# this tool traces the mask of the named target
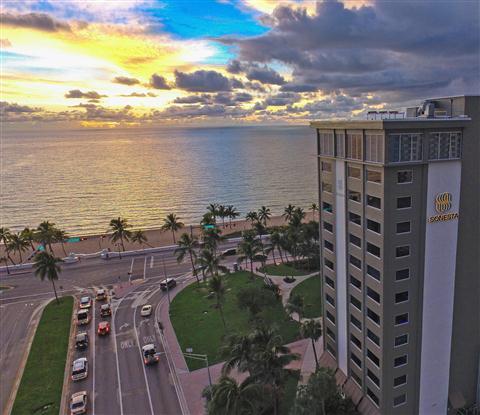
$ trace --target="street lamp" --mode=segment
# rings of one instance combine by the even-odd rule
[[[167,290],[167,295],[169,306],[171,302],[170,298],[169,289],[169,285],[167,279],[168,279],[167,276],[165,262],[164,258],[162,257],[163,266],[165,282]]]
[[[212,382],[211,377],[208,360],[208,356],[205,354],[199,354],[187,352],[188,353],[183,353],[184,356],[191,359],[204,361],[207,369],[208,377],[210,391],[211,395],[213,393],[212,388]],[[187,348],[186,350],[192,350],[191,348]]]

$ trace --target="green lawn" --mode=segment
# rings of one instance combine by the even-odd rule
[[[207,354],[211,364],[223,361],[220,350],[224,343],[225,332],[218,309],[214,309],[214,299],[207,299],[208,290],[203,284],[199,286],[194,282],[175,297],[170,308],[170,317],[176,333],[181,349],[185,352],[186,348],[192,348],[194,353]],[[228,329],[228,334],[247,334],[253,329],[249,319],[249,313],[245,310],[240,310],[237,305],[236,295],[239,290],[249,284],[262,285],[264,281],[258,277],[251,281],[248,272],[230,273],[226,278],[227,292],[224,307],[225,318]],[[263,310],[261,314],[270,325],[277,324],[285,343],[293,342],[298,336],[298,323],[288,318],[280,301],[276,305]],[[194,370],[205,366],[204,362],[186,359],[190,370]]]
[[[17,395],[13,406],[12,415],[23,415],[27,414],[42,415],[57,415],[60,410],[60,406],[69,338],[70,327],[73,307],[73,297],[62,297],[58,305],[54,299],[45,307],[35,335]]]
[[[264,267],[260,268],[260,271],[265,273],[269,275],[282,276],[302,276],[307,275],[312,272],[299,269],[297,269],[292,266],[285,264],[280,263],[276,265],[272,264],[267,265]]]
[[[304,298],[305,311],[304,318],[316,318],[321,316],[321,283],[320,279],[318,275],[309,278],[304,281],[292,289],[291,295],[298,294]]]

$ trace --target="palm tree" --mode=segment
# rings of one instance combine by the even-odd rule
[[[252,226],[253,224],[253,223],[258,221],[258,216],[257,212],[253,211],[251,211],[247,213],[245,219],[246,217],[246,220],[251,222]]]
[[[197,263],[200,265],[204,279],[206,274],[211,276],[218,275],[219,271],[227,273],[228,269],[220,264],[220,258],[214,255],[214,253],[209,249],[203,249],[200,253],[197,258]]]
[[[267,222],[270,218],[271,217],[271,213],[270,209],[265,207],[266,206],[262,206],[259,210],[258,213],[258,217],[259,221],[263,222],[263,223],[265,227],[267,226]]]
[[[228,375],[232,369],[237,368],[239,372],[243,372],[250,371],[253,361],[253,346],[251,338],[249,335],[233,335],[228,338],[228,344],[223,349],[223,353],[227,358],[222,368],[222,375]]]
[[[203,239],[206,249],[207,247],[212,252],[214,256],[216,256],[217,248],[219,243],[223,238],[221,235],[221,231],[218,227],[214,226],[216,227],[205,229],[205,227],[202,231]]]
[[[310,338],[311,340],[317,369],[319,368],[318,359],[315,347],[315,342],[321,337],[322,333],[322,328],[320,322],[313,319],[309,319],[311,320],[304,321],[301,326],[300,329],[301,336],[304,338]]]
[[[284,214],[282,215],[287,222],[291,220],[293,213],[295,210],[295,206],[291,204],[289,204],[284,210]]]
[[[147,245],[150,247],[153,247],[149,244],[148,243],[148,239],[144,231],[142,230],[137,230],[132,232],[131,241],[135,243],[138,243],[140,246]]]
[[[55,281],[58,280],[59,274],[61,270],[59,263],[63,262],[60,258],[56,258],[53,254],[44,251],[39,253],[35,255],[34,263],[35,275],[39,277],[43,281],[46,277],[50,282],[51,280],[54,291],[55,296],[57,303],[59,302],[57,294],[55,285]]]
[[[38,225],[36,233],[38,239],[46,250],[47,247],[49,247],[51,254],[55,253],[54,252],[51,244],[55,242],[55,224],[48,221],[43,222]]]
[[[37,237],[35,231],[27,227],[25,227],[21,232],[22,238],[27,241],[30,245],[33,251],[37,250],[36,249],[33,243],[37,240]]]
[[[6,267],[7,274],[10,274],[10,271],[8,265],[8,257],[5,256],[1,256],[0,259],[0,263],[3,262],[5,263],[5,267]]]
[[[195,261],[197,257],[196,249],[198,246],[198,240],[194,237],[193,237],[186,233],[183,233],[180,238],[178,243],[178,247],[174,253],[177,257],[177,262],[182,262],[186,254],[188,254],[190,258],[192,269],[194,275],[197,280],[197,283],[199,283],[199,280],[196,268],[195,267]]]
[[[17,265],[16,264],[11,257],[10,254],[9,242],[11,237],[11,233],[9,229],[1,226],[0,231],[0,242],[4,244],[5,253],[7,257],[11,262],[13,265]]]
[[[225,330],[227,330],[227,328],[223,312],[223,304],[225,300],[225,293],[226,289],[223,276],[222,275],[214,274],[210,280],[209,285],[209,289],[214,293],[216,301],[216,308],[219,310],[221,317]]]
[[[270,235],[270,246],[274,261],[275,263],[275,249],[277,249],[279,253],[282,263],[284,263],[284,262],[281,249],[282,239],[282,234],[277,230],[273,230]]]
[[[176,244],[175,233],[177,231],[184,227],[183,223],[179,221],[179,218],[173,213],[171,213],[167,215],[168,216],[164,219],[164,223],[161,229],[165,231],[169,231],[168,230],[172,232],[173,239],[173,243]]]
[[[216,217],[218,216],[218,211],[219,205],[216,203],[210,203],[207,207],[207,211],[211,214],[214,220],[216,221]]]
[[[231,221],[241,215],[233,205],[228,205],[227,208],[227,216],[229,219],[229,225],[230,229],[232,225]]]
[[[131,231],[127,229],[131,226],[127,223],[127,220],[120,217],[116,219],[112,219],[109,225],[111,231],[112,229],[112,234],[110,238],[113,242],[120,240],[121,245],[124,252],[125,250],[124,241],[129,241],[131,237]]]
[[[310,206],[310,210],[312,211],[313,215],[313,220],[315,220],[316,219],[315,214],[315,212],[319,212],[319,208],[317,204],[316,203],[312,203]]]
[[[67,256],[67,255],[64,244],[67,238],[67,233],[63,230],[56,228],[54,230],[54,234],[55,242],[60,242],[65,256]]]
[[[28,241],[22,238],[21,233],[13,233],[15,234],[11,234],[7,244],[9,250],[11,250],[14,252],[18,252],[20,260],[20,264],[21,263],[23,262],[22,253],[26,250],[29,245]]]
[[[219,205],[218,207],[217,214],[222,220],[222,226],[224,229],[225,225],[225,219],[227,216],[227,210],[225,206],[223,205]]]
[[[256,384],[249,378],[245,379],[240,385],[232,378],[226,376],[222,376],[217,384],[213,386],[210,400],[208,404],[207,411],[207,415],[248,415],[260,413],[259,409],[262,405],[263,399],[263,389],[262,385]]]
[[[253,266],[253,261],[261,260],[265,257],[259,253],[262,252],[262,248],[261,241],[257,239],[251,230],[250,232],[244,232],[242,236],[243,237],[242,241],[238,244],[238,250],[240,254],[238,261],[240,262],[248,260],[250,261],[250,270],[251,278],[254,279]]]

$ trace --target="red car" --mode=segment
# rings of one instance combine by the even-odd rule
[[[110,333],[110,323],[106,321],[103,321],[98,324],[98,329],[97,331],[98,335],[106,335]]]

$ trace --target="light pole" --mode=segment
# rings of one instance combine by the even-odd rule
[[[204,361],[207,369],[209,385],[210,391],[212,395],[212,382],[211,377],[208,360],[208,356],[205,354],[185,353],[183,353],[184,356],[191,359]],[[189,350],[191,349],[186,349]]]
[[[167,276],[165,262],[164,258],[162,257],[163,268],[164,272],[165,282],[167,290],[167,295],[169,306],[171,302],[171,300],[170,302],[169,286],[167,279],[168,279]]]

